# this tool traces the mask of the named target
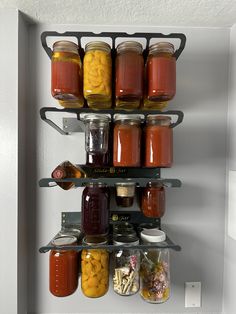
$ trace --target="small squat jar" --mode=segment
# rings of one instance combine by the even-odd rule
[[[149,182],[146,187],[143,191],[142,194],[141,209],[143,213],[146,217],[157,218],[162,218],[165,212],[165,189],[162,183],[154,182]]]
[[[170,267],[169,250],[167,249],[149,248],[143,250],[141,254],[140,273],[140,294],[143,299],[147,302],[152,303],[162,303],[168,300],[170,295]],[[149,229],[141,232],[141,238],[143,243],[160,243],[166,240],[166,236],[163,231],[156,229]]]
[[[115,124],[113,136],[113,166],[124,167],[140,167],[140,160],[141,138],[141,126],[140,128],[141,119],[139,116],[129,115],[117,115],[115,118]]]
[[[146,98],[144,104],[144,108],[157,109],[161,110],[166,107],[168,101],[174,98],[176,91],[176,59],[174,55],[174,47],[171,43],[165,42],[160,42],[150,46],[146,66]]]
[[[146,120],[145,137],[145,158],[144,167],[171,167],[173,162],[173,130],[171,127],[171,119],[169,116],[157,115],[148,115]]]
[[[140,257],[140,253],[138,249],[128,248],[121,248],[114,252],[114,263],[113,284],[113,288],[116,293],[123,296],[127,296],[132,295],[138,292],[139,288],[139,279]],[[135,245],[135,246],[139,244],[139,240],[137,236],[119,236],[114,238],[113,245],[123,245],[130,246]]]
[[[99,248],[97,249],[83,249],[81,256],[82,261],[81,264],[81,286],[83,294],[87,297],[93,298],[97,298],[105,295],[108,290],[109,284],[109,255],[108,251],[104,249]],[[84,244],[96,246],[97,245],[103,245],[107,244],[106,238],[102,237],[86,237],[84,240]]]
[[[56,250],[51,250],[50,254],[49,263],[49,288],[51,293],[55,296],[60,297],[64,297],[72,294],[76,291],[78,284],[78,252],[73,250],[60,250],[54,249]],[[55,238],[51,243],[56,246],[72,246],[77,244],[77,238],[73,236],[62,236]]]
[[[117,46],[116,67],[115,83],[115,87],[116,107],[124,108],[129,109],[134,109],[139,107],[142,99],[143,99],[143,87],[144,65],[144,60],[142,54],[143,49],[141,43],[134,41],[127,41],[121,43]]]
[[[83,63],[84,69],[84,86],[83,90],[84,92],[84,96],[87,101],[89,107],[94,108],[101,109],[110,108],[111,106],[112,91],[111,87],[112,83],[112,71],[111,48],[107,43],[98,41],[90,42],[85,46],[85,54]]]
[[[123,182],[121,183],[116,183],[116,202],[118,206],[125,207],[130,207],[132,206],[134,201],[135,191],[136,184],[133,182]]]
[[[82,65],[78,50],[79,47],[74,43],[69,41],[59,41],[54,43],[53,47],[53,51],[51,61],[51,93],[54,98],[58,100],[60,104],[64,107],[69,107],[78,108],[82,107],[84,103],[83,94],[83,84]]]

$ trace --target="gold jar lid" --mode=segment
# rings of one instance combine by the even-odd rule
[[[71,52],[77,54],[78,54],[78,52],[79,46],[73,42],[64,40],[62,41],[58,41],[53,44],[53,52]]]
[[[138,42],[134,41],[125,41],[119,44],[118,45],[116,49],[117,49],[117,53],[120,53],[126,51],[134,51],[140,54],[142,54],[143,49],[142,45]]]
[[[166,42],[159,42],[154,44],[149,47],[149,54],[159,53],[164,52],[162,53],[167,53],[174,54],[174,45],[172,43]]]
[[[87,43],[85,47],[85,52],[93,50],[102,50],[108,53],[110,53],[111,49],[110,45],[105,42],[99,41],[94,41]]]

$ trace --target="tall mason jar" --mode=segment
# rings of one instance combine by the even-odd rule
[[[147,302],[152,303],[162,303],[168,300],[170,295],[170,266],[169,249],[148,248],[143,250],[141,254],[140,275],[140,294],[143,299]],[[141,238],[143,243],[160,243],[165,241],[166,237],[164,232],[160,230],[156,229],[146,229],[141,232]]]
[[[105,295],[108,290],[109,284],[109,254],[107,250],[101,248],[93,249],[86,248],[82,250],[81,259],[82,259],[81,264],[81,286],[83,294],[88,297],[95,298]],[[83,242],[87,245],[99,246],[107,244],[107,239],[104,237],[86,237]]]
[[[88,236],[99,236],[108,234],[109,224],[109,204],[110,198],[109,189],[105,184],[98,182],[89,182],[83,191],[82,198],[82,226],[84,233]]]
[[[139,288],[139,278],[140,258],[140,254],[138,249],[128,248],[130,246],[135,246],[139,244],[139,240],[137,236],[116,236],[113,241],[113,245],[126,245],[127,248],[120,248],[114,252],[114,263],[113,284],[113,288],[116,293],[123,296],[127,296],[132,295],[138,292]]]
[[[84,103],[83,92],[83,82],[82,65],[78,50],[80,48],[75,43],[68,41],[56,41],[53,46],[53,51],[51,61],[51,93],[54,98],[58,100],[60,104],[64,107],[71,107],[78,108],[82,107]]]
[[[131,109],[138,108],[143,98],[144,65],[144,61],[142,53],[143,49],[141,43],[134,41],[127,41],[120,43],[117,47],[117,51],[115,71],[115,87],[116,107]]]
[[[100,109],[105,108],[111,108],[112,92],[112,71],[111,48],[107,43],[99,41],[93,41],[86,44],[85,49],[85,54],[83,63],[84,69],[84,86],[83,90],[84,92],[84,96],[87,101],[89,107]]]
[[[144,108],[157,109],[162,109],[166,107],[168,101],[174,98],[176,91],[176,59],[174,55],[174,48],[173,44],[166,42],[159,42],[154,44],[149,47],[149,53],[146,64],[146,92],[144,104]]]

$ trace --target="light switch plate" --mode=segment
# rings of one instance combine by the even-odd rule
[[[201,307],[201,282],[185,282],[185,307]]]

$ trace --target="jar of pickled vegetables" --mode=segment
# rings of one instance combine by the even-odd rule
[[[111,48],[107,43],[98,41],[90,42],[85,46],[85,54],[83,63],[84,75],[84,96],[87,101],[89,107],[98,109],[107,108],[111,108],[112,92],[112,71]]]
[[[114,263],[113,284],[113,288],[116,293],[123,296],[127,296],[132,295],[138,292],[139,288],[139,277],[140,257],[140,253],[138,249],[129,248],[129,246],[136,246],[139,244],[139,240],[137,236],[118,236],[114,238],[113,243],[115,245],[124,245],[128,248],[120,248],[114,252]]]
[[[78,284],[78,252],[74,250],[60,250],[56,249],[51,250],[50,254],[49,271],[49,288],[51,293],[55,296],[60,297],[64,297],[70,295],[76,291]],[[77,242],[77,238],[74,236],[70,236],[60,236],[54,239],[52,242],[53,245],[58,247],[63,246],[74,246]]]
[[[141,162],[140,158],[141,146],[141,128],[140,126],[141,120],[140,116],[119,114],[115,116],[115,125],[113,135],[113,165],[123,167],[139,167]]]
[[[109,284],[109,254],[106,250],[101,248],[95,249],[86,249],[88,248],[82,250],[81,259],[82,259],[81,266],[81,287],[83,292],[85,296],[93,298],[101,297],[101,296],[105,295],[108,290]],[[84,244],[89,245],[96,246],[100,246],[106,244],[107,242],[106,238],[102,237],[86,237],[84,240]]]
[[[141,209],[143,213],[146,217],[156,218],[160,218],[164,215],[165,211],[165,189],[162,183],[156,182],[149,182],[145,188],[143,189],[142,194]]]
[[[170,271],[169,250],[162,248],[149,248],[143,250],[141,254],[140,273],[140,294],[142,298],[146,301],[150,303],[162,303],[168,300],[170,295]],[[165,241],[166,237],[165,233],[163,231],[156,229],[146,229],[141,232],[141,238],[143,243],[161,243]]]
[[[161,110],[167,106],[167,101],[171,100],[175,96],[176,90],[176,59],[174,55],[174,48],[173,44],[166,42],[160,42],[154,44],[149,47],[149,53],[146,64],[146,95],[144,103],[144,108],[157,109]]]
[[[138,108],[143,98],[143,87],[144,65],[144,61],[142,53],[143,49],[141,43],[134,41],[127,41],[120,43],[117,47],[117,51],[115,71],[115,88],[116,106],[118,107],[130,109]]]
[[[171,127],[171,119],[169,116],[157,115],[148,115],[146,120],[145,137],[145,156],[144,167],[171,167],[173,162],[173,130]]]
[[[53,51],[51,61],[51,93],[54,98],[58,100],[60,104],[64,107],[71,107],[78,108],[82,107],[84,103],[83,92],[83,82],[82,65],[78,50],[79,48],[75,43],[68,41],[56,41],[53,46]]]

